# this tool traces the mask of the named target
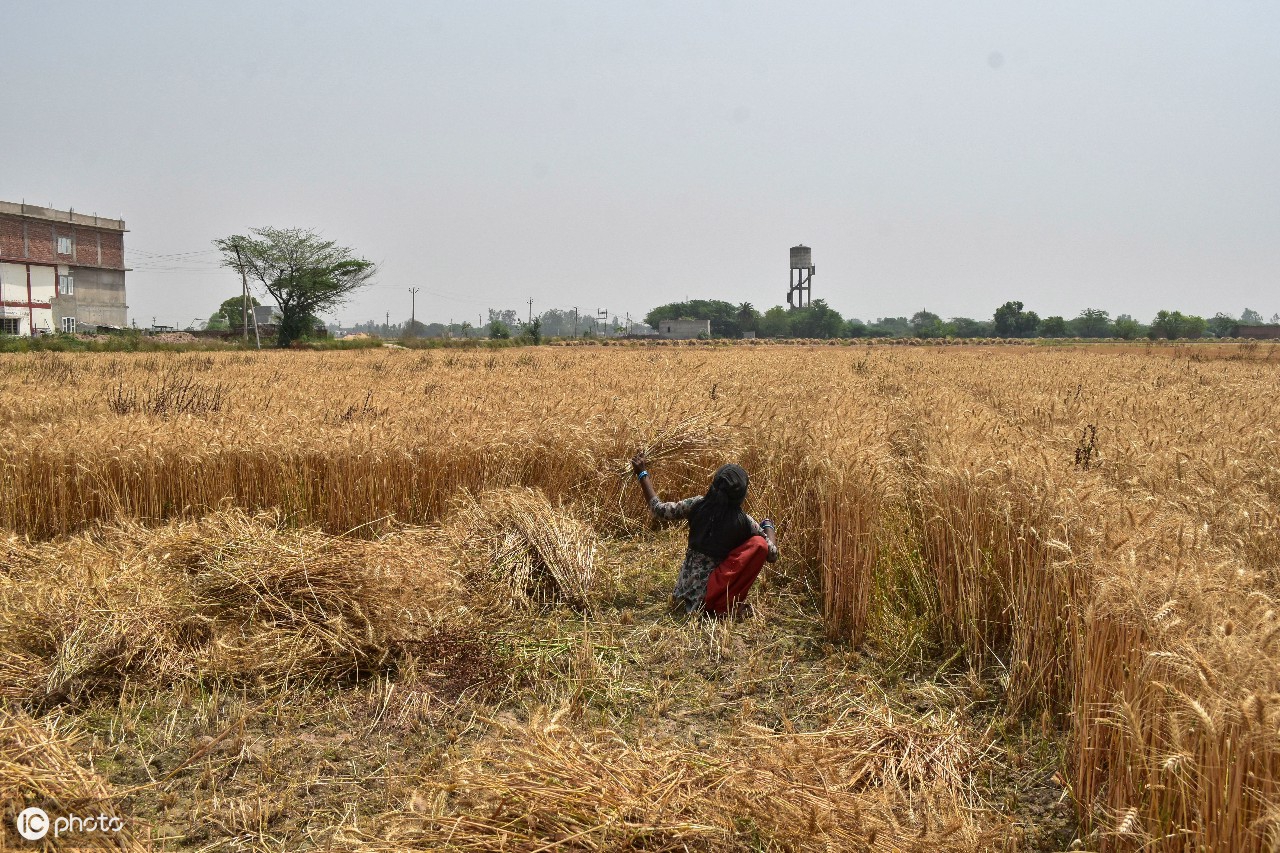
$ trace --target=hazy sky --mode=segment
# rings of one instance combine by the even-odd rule
[[[1162,306],[1203,314],[1280,311],[1280,6],[1272,2],[855,3],[539,2],[8,2],[0,58],[0,197],[126,218],[130,317],[183,326],[238,292],[238,279],[214,266],[210,240],[260,225],[314,227],[382,264],[377,283],[337,313],[344,322],[408,318],[410,286],[419,286],[419,319],[473,321],[487,308],[567,307],[635,314],[685,296],[753,302],[759,309],[786,302],[788,247],[801,242],[814,247],[814,296],[862,319],[916,312],[987,317],[1007,298],[1050,316],[1096,306],[1147,320]]]

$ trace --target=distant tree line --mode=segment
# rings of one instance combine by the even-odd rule
[[[1086,308],[1071,320],[1057,315],[1042,317],[1019,301],[1008,301],[996,309],[990,320],[961,317],[944,318],[925,309],[908,317],[883,317],[869,323],[856,318],[845,318],[819,298],[811,306],[800,308],[773,307],[760,314],[750,303],[735,304],[718,300],[693,300],[666,304],[653,309],[645,317],[646,324],[656,327],[661,321],[679,319],[709,320],[711,337],[736,338],[753,331],[759,337],[838,338],[886,337],[949,338],[1057,338],[1064,337],[1133,339],[1235,337],[1241,325],[1264,325],[1263,315],[1247,307],[1238,319],[1223,312],[1208,319],[1175,311],[1162,310],[1146,325],[1126,313],[1113,317],[1102,309]],[[1270,323],[1280,323],[1280,315],[1275,315]]]
[[[467,321],[431,322],[408,320],[401,322],[379,322],[372,320],[354,324],[329,323],[329,333],[361,333],[384,338],[421,337],[428,338],[522,338],[540,340],[548,338],[591,337],[620,332],[625,324],[615,315],[606,320],[587,313],[566,309],[552,308],[531,317],[521,318],[515,310],[487,310],[487,320],[480,326]]]
[[[881,317],[869,322],[856,318],[846,318],[820,298],[801,308],[774,307],[760,313],[751,303],[736,304],[720,300],[691,300],[662,305],[648,312],[642,322],[656,329],[663,320],[682,319],[708,320],[712,338],[739,338],[750,332],[759,337],[818,338],[1054,338],[1187,339],[1236,336],[1240,326],[1266,325],[1268,321],[1257,311],[1246,308],[1238,318],[1222,312],[1207,318],[1162,309],[1148,324],[1122,313],[1114,317],[1102,309],[1086,308],[1070,320],[1059,315],[1042,317],[1018,301],[1009,301],[997,308],[991,318],[944,317],[924,309],[908,317]],[[530,318],[510,309],[488,311],[487,321],[478,326],[467,321],[440,323],[407,320],[395,323],[368,321],[352,325],[328,323],[330,333],[358,332],[380,337],[521,338],[532,341],[554,338],[589,337],[617,334],[625,330],[625,322],[615,315],[603,320],[593,314],[552,307]],[[240,296],[225,301],[207,323],[209,329],[239,327],[241,313]],[[1280,324],[1280,314],[1268,322]]]

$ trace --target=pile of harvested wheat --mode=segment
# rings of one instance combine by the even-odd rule
[[[883,720],[846,722],[828,731],[800,734],[754,729],[704,750],[669,741],[646,739],[632,744],[610,730],[579,736],[552,716],[508,729],[479,747],[470,760],[435,778],[425,778],[406,810],[385,817],[379,836],[358,838],[375,849],[535,850],[546,849],[600,850],[637,849],[664,851],[766,849],[771,850],[991,850],[1011,839],[1008,820],[958,796],[982,751],[946,727],[897,722],[886,728]]]
[[[461,550],[472,561],[468,568],[475,579],[485,578],[505,586],[511,599],[520,602],[559,599],[573,606],[587,606],[595,600],[601,585],[595,564],[597,538],[593,530],[566,510],[554,506],[540,490],[518,488],[493,490],[466,501],[454,518],[453,525]]]
[[[449,575],[430,561],[430,549],[421,532],[406,532],[375,542],[328,536],[314,530],[287,529],[278,518],[226,512],[152,531],[135,525],[100,529],[68,540],[29,546],[11,540],[7,547],[18,556],[0,578],[0,670],[4,697],[43,704],[119,687],[126,679],[163,683],[186,677],[223,677],[272,685],[340,679],[386,666],[396,640],[413,638],[430,623],[429,607],[448,591]]]

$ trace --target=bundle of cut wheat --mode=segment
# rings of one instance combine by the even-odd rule
[[[454,520],[464,553],[480,554],[487,576],[505,585],[514,600],[527,602],[535,599],[558,598],[574,606],[585,606],[591,603],[598,591],[599,581],[595,568],[597,539],[593,530],[563,509],[555,507],[539,489],[503,489],[490,491],[465,503]]]

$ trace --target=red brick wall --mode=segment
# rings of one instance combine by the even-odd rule
[[[24,254],[23,220],[17,217],[0,215],[0,256],[17,259],[26,258],[36,262],[73,264],[83,266],[99,266],[118,269],[124,268],[123,245],[123,234],[115,231],[102,231],[39,220],[26,220],[27,246]],[[56,236],[71,236],[74,243],[74,255],[56,255]],[[101,262],[98,253],[98,236],[100,232],[102,243]]]
[[[102,259],[101,266],[110,268],[123,269],[125,265],[124,260],[123,233],[105,230],[102,234]]]
[[[98,251],[98,241],[97,232],[90,229],[76,228],[74,236],[74,246],[76,263],[82,265],[95,265],[99,264]]]
[[[24,252],[23,245],[21,219],[5,216],[0,216],[0,256],[12,258],[21,258]]]
[[[28,257],[32,260],[56,264],[57,260],[53,238],[53,223],[36,220],[26,221]]]
[[[1263,325],[1241,325],[1238,330],[1237,335],[1242,338],[1265,339],[1280,339],[1280,324],[1277,325],[1265,324]]]

